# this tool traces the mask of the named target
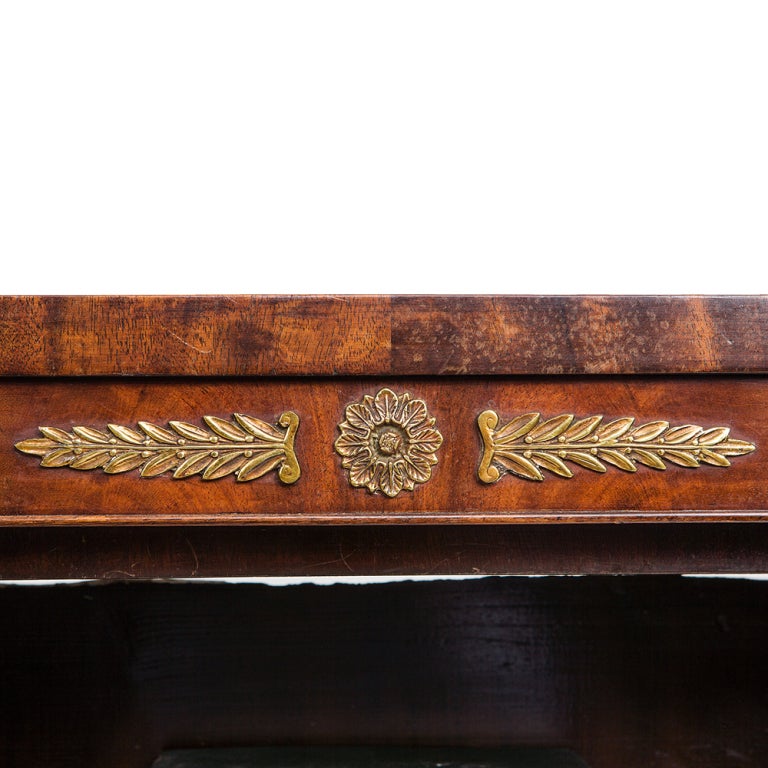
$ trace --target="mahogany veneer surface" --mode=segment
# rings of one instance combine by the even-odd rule
[[[768,304],[765,296],[233,296],[57,296],[0,297],[0,375],[70,376],[119,375],[377,375],[524,375],[736,372],[762,373],[768,370]]]

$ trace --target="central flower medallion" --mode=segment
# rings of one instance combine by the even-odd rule
[[[437,463],[436,452],[442,444],[443,437],[435,427],[435,418],[430,416],[423,400],[415,399],[408,393],[398,395],[386,388],[380,390],[375,396],[365,395],[360,402],[347,405],[345,419],[339,426],[341,433],[335,443],[335,449],[342,457],[342,467],[348,470],[350,484],[354,487],[366,487],[371,492],[382,491],[386,496],[393,497],[403,490],[413,491],[417,483],[423,483],[430,479],[433,466]]]

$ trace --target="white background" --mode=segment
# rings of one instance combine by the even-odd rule
[[[0,293],[412,292],[591,293],[764,293],[768,237],[768,5],[764,2],[611,2],[351,1],[144,2],[0,2]]]

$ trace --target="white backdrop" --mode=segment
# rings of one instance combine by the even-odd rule
[[[556,2],[391,0],[231,1],[157,0],[0,2],[0,293],[148,293],[262,292],[763,293],[768,243],[768,6],[763,2],[600,1]]]

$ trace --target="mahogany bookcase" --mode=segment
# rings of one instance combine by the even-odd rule
[[[0,580],[95,580],[83,584],[0,588],[0,763],[4,766],[180,766],[194,751],[216,766],[214,748],[279,750],[340,749],[325,764],[412,765],[541,765],[536,755],[592,768],[705,768],[768,765],[768,585],[757,580],[681,576],[758,574],[768,570],[766,452],[768,448],[768,301],[765,297],[267,296],[118,297],[0,297]],[[279,587],[177,580],[269,576],[449,576],[521,577]]]

